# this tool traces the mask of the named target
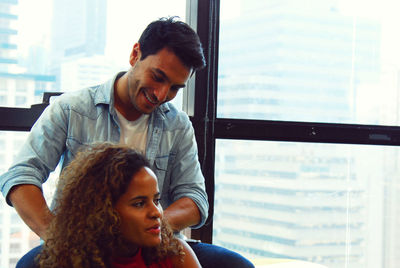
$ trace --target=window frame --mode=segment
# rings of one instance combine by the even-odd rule
[[[194,127],[199,151],[199,158],[206,181],[206,188],[210,204],[209,217],[205,226],[197,230],[192,230],[192,237],[212,244],[213,225],[212,218],[214,207],[215,175],[215,144],[217,139],[227,139],[292,142],[350,144],[355,145],[359,144],[400,146],[400,127],[396,126],[329,123],[284,121],[216,118],[217,107],[219,30],[220,0],[208,0],[199,2],[197,12],[197,31],[203,44],[207,65],[205,69],[197,72],[195,88],[199,89],[195,93],[194,115],[190,117]]]

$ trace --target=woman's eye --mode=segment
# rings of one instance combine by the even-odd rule
[[[144,202],[142,201],[134,203],[133,202],[132,206],[137,207],[143,207],[144,206]]]

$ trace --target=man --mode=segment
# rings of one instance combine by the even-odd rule
[[[192,126],[186,114],[177,110],[169,101],[173,99],[179,90],[184,87],[192,73],[206,66],[201,44],[196,33],[185,23],[169,18],[152,22],[142,34],[138,42],[133,47],[129,60],[131,67],[126,73],[120,73],[107,83],[75,92],[63,94],[45,110],[34,126],[14,165],[0,177],[1,190],[8,203],[13,206],[28,226],[45,241],[46,230],[53,216],[44,199],[41,186],[62,158],[64,168],[71,160],[77,151],[92,143],[106,141],[125,143],[145,154],[157,176],[161,195],[161,204],[164,209],[164,216],[177,232],[187,227],[198,228],[204,224],[208,215],[208,203],[204,185],[204,180],[197,157],[197,147]],[[203,267],[254,267],[251,263],[238,254],[217,246],[200,243],[190,243]],[[32,267],[33,258],[40,250],[40,246],[29,253],[18,263],[16,267]]]

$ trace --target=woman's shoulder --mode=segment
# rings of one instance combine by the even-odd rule
[[[192,268],[201,268],[201,266],[194,252],[187,242],[183,240],[178,238],[179,243],[183,248],[184,255],[183,258],[180,256],[173,256],[171,259],[173,266],[171,267],[181,268],[179,267]]]

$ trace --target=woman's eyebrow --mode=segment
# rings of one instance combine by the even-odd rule
[[[128,200],[130,201],[143,200],[147,199],[147,196],[135,196],[137,197],[133,197]]]
[[[144,196],[140,195],[138,196],[136,196],[129,199],[129,201],[142,200],[147,200],[148,198],[149,197],[142,195]],[[156,192],[158,193],[154,194],[155,199],[156,198],[160,197],[161,193],[160,195],[160,192]]]

